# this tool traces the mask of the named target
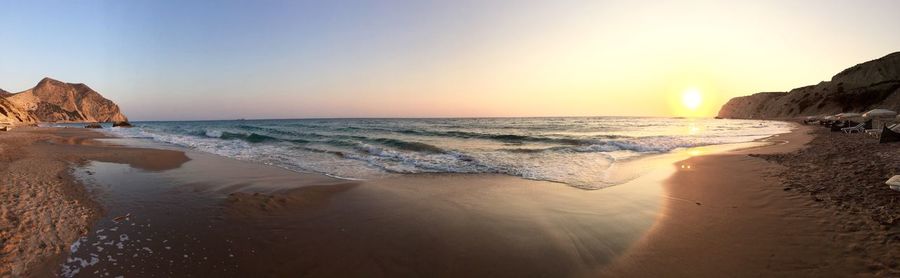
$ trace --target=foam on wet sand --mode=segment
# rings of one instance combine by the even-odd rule
[[[13,273],[108,276],[149,274],[211,276],[361,275],[490,276],[593,276],[599,274],[635,276],[659,275],[714,276],[726,273],[753,275],[896,275],[896,231],[866,224],[865,210],[854,215],[810,198],[808,194],[783,190],[783,167],[749,155],[791,152],[810,139],[802,131],[773,138],[792,143],[738,151],[761,143],[692,149],[635,161],[631,169],[656,169],[622,185],[591,192],[556,183],[489,174],[410,174],[366,181],[348,181],[199,153],[114,146],[116,140],[94,141],[95,133],[65,129],[36,129],[9,133],[32,141],[0,139],[0,147],[27,146],[28,153],[7,152],[5,161],[17,161],[43,151],[68,154],[65,158],[47,155],[44,159],[67,161],[77,166],[61,184],[88,189],[80,195],[79,204],[93,204],[85,221],[64,227],[71,229],[56,251],[31,253],[44,263],[11,264]],[[31,203],[38,207],[67,203]],[[20,259],[4,253],[4,261]],[[164,162],[146,163],[161,156]],[[3,171],[20,170],[13,164]],[[43,174],[35,173],[28,177],[40,179]],[[32,145],[11,145],[22,141]],[[845,230],[850,223],[857,229]],[[629,169],[616,169],[626,175]]]

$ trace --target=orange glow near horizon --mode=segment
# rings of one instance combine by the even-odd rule
[[[642,1],[361,1],[352,5],[330,1],[312,5],[306,1],[277,1],[261,5],[248,1],[186,6],[176,1],[150,1],[138,3],[48,3],[21,1],[0,18],[6,40],[27,43],[0,45],[0,88],[11,92],[25,91],[46,75],[66,82],[85,83],[116,103],[133,120],[269,119],[280,118],[613,116],[713,117],[730,98],[762,92],[781,92],[823,81],[851,66],[900,50],[900,36],[896,36],[898,0],[861,4],[849,1],[724,1],[690,0],[648,2]],[[33,24],[33,17],[53,18]]]

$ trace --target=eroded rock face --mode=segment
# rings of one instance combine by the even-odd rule
[[[794,89],[788,92],[770,93],[759,93],[748,96],[733,98],[723,106],[719,112],[718,116],[724,118],[751,118],[758,119],[791,118],[800,116],[829,115],[845,112],[861,112],[878,108],[900,111],[900,52],[895,52],[884,57],[853,66],[837,74],[829,81],[822,82],[818,84]]]
[[[121,112],[118,106],[84,84],[77,83],[66,83],[49,78],[43,78],[35,87],[25,91],[7,96],[7,100],[20,109],[28,112],[37,122],[108,122],[127,121],[126,117]]]
[[[29,113],[23,109],[9,101],[5,98],[7,97],[0,93],[0,126],[5,125],[9,125],[28,124],[37,122],[37,120]]]

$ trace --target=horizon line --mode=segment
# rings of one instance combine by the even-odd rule
[[[609,118],[666,118],[697,119],[714,119],[716,116],[704,116],[700,117],[682,116],[627,116],[605,115],[603,116],[462,116],[454,117],[456,116],[442,117],[444,116],[424,117],[309,117],[287,118],[239,118],[217,119],[195,119],[167,120],[136,120],[128,122],[169,122],[210,121],[242,121],[240,120],[251,121],[278,120],[375,120],[379,119],[390,120],[405,120],[428,119],[505,119],[528,118],[596,118],[604,117]]]

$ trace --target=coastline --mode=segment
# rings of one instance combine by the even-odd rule
[[[64,174],[63,182],[51,183],[42,190],[57,188],[83,189],[79,192],[62,192],[52,196],[72,201],[58,206],[40,194],[31,206],[79,209],[80,223],[60,222],[49,234],[55,236],[54,248],[40,252],[39,240],[6,240],[7,246],[23,246],[35,256],[3,256],[10,267],[6,272],[26,277],[55,274],[72,241],[82,246],[98,245],[111,229],[148,237],[143,243],[126,242],[125,251],[133,247],[139,269],[151,270],[166,267],[171,275],[284,275],[300,273],[316,276],[357,274],[453,276],[466,275],[519,276],[593,276],[599,273],[611,276],[721,276],[724,272],[736,276],[884,275],[894,273],[897,265],[871,258],[880,254],[897,255],[876,241],[890,238],[888,230],[873,237],[871,228],[846,229],[870,224],[858,216],[850,217],[795,191],[783,191],[779,177],[784,167],[750,155],[795,152],[813,138],[803,128],[762,140],[788,143],[759,146],[760,142],[702,147],[642,160],[632,167],[662,168],[621,185],[589,192],[556,183],[485,174],[419,174],[366,181],[346,181],[200,153],[156,149],[133,144],[120,144],[96,131],[74,128],[28,128],[0,137],[0,147],[9,147],[11,137],[28,146],[21,152],[2,152],[5,164],[35,157]],[[75,266],[101,252],[82,249],[68,258]],[[27,228],[44,231],[36,234],[20,233],[27,220],[12,233],[42,238],[49,231],[38,224]],[[118,264],[102,260],[93,268],[114,269]],[[113,219],[130,213],[125,225]],[[150,191],[116,187],[127,183],[130,188],[154,188]],[[26,176],[41,180],[43,173]],[[122,266],[130,259],[117,258]],[[4,191],[4,202],[11,201]]]
[[[54,256],[40,256],[42,264],[17,262],[17,272],[28,277],[59,272],[58,263],[65,258],[62,276],[95,271],[123,271],[122,266],[134,264],[144,273],[164,267],[172,274],[197,275],[279,275],[298,272],[322,276],[356,273],[416,273],[440,276],[469,275],[501,275],[505,276],[577,274],[590,272],[594,266],[605,264],[625,250],[650,226],[659,208],[657,183],[669,174],[666,170],[631,181],[638,186],[618,186],[602,190],[586,191],[558,183],[528,180],[510,176],[486,174],[417,174],[362,182],[339,180],[320,175],[298,173],[275,167],[202,153],[149,149],[153,146],[123,138],[110,138],[91,130],[75,128],[21,129],[17,132],[38,134],[33,146],[64,157],[50,157],[72,167],[70,173],[104,210],[92,210],[92,222],[63,228],[79,230],[62,239]],[[185,157],[176,163],[146,164],[155,158],[174,155]],[[672,163],[672,156],[645,160],[643,166]],[[137,236],[147,239],[112,242],[103,239]],[[348,259],[363,267],[350,271],[345,266]],[[121,155],[128,150],[146,159],[134,159],[135,155]],[[53,207],[52,203],[43,202],[34,207]],[[268,250],[272,253],[262,257],[256,250]],[[126,215],[124,223],[115,220]],[[690,155],[682,151],[673,156]]]
[[[0,253],[0,276],[27,277],[38,277],[52,275],[65,257],[65,253],[77,238],[88,233],[90,229],[103,210],[89,189],[75,179],[71,167],[92,160],[129,164],[135,167],[152,171],[158,171],[177,167],[187,159],[183,153],[166,150],[142,149],[108,145],[92,140],[106,137],[102,134],[87,129],[20,127],[0,135],[0,176],[4,177],[0,183],[0,201],[3,205],[0,212],[0,238],[2,242]]]
[[[883,226],[862,214],[858,214],[823,204],[807,194],[785,188],[787,173],[795,173],[796,169],[764,160],[759,156],[792,156],[801,151],[813,153],[821,150],[808,149],[810,142],[822,136],[842,136],[837,134],[816,134],[813,127],[800,126],[797,130],[765,139],[783,143],[691,158],[675,164],[680,169],[665,182],[664,187],[668,197],[658,221],[638,243],[601,273],[614,277],[652,276],[681,277],[755,277],[764,276],[803,277],[890,276],[899,274],[897,259],[900,255],[900,243],[897,239],[897,227]],[[697,200],[696,205],[679,200]],[[883,194],[893,194],[885,186]]]

